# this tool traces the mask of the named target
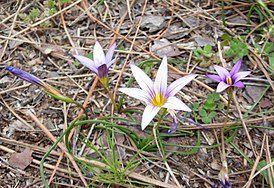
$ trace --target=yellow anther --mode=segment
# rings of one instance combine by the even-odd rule
[[[232,85],[233,83],[232,78],[229,76],[226,77],[226,82],[228,85]]]
[[[155,96],[152,98],[151,103],[155,106],[159,106],[160,107],[165,104],[166,100],[166,97],[161,94],[157,91],[156,91]]]

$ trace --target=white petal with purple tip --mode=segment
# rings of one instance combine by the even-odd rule
[[[187,84],[194,79],[197,75],[193,74],[189,75],[183,77],[179,79],[178,79],[169,85],[167,89],[167,96],[173,96],[179,91]]]
[[[148,104],[145,109],[142,117],[142,121],[141,126],[142,130],[143,130],[147,127],[150,122],[156,115],[160,109],[162,107],[159,107],[151,105]]]
[[[117,89],[121,92],[122,92],[130,96],[146,102],[147,104],[150,100],[150,96],[145,91],[138,88],[121,88]]]
[[[116,47],[116,42],[114,42],[111,46],[106,54],[105,58],[107,66],[109,67],[113,62],[112,59],[114,52],[114,51]]]
[[[87,67],[92,71],[97,74],[98,74],[98,70],[94,62],[95,61],[93,61],[90,59],[84,56],[80,55],[73,55],[80,63]]]
[[[154,89],[162,94],[165,94],[166,93],[167,85],[167,58],[168,57],[164,56],[161,64],[158,70],[155,80],[154,85]]]
[[[166,102],[162,107],[170,109],[179,110],[190,112],[191,112],[191,110],[187,105],[177,98],[175,97],[169,97]]]
[[[133,75],[135,78],[140,87],[145,91],[151,95],[153,94],[153,83],[151,79],[139,68],[136,65],[130,64]]]
[[[93,55],[94,62],[97,67],[98,67],[102,64],[106,64],[106,61],[104,52],[102,47],[97,40],[94,46]]]

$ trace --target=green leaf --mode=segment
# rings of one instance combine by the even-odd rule
[[[217,113],[214,111],[213,111],[209,113],[208,117],[212,119],[213,118],[215,117]]]
[[[274,43],[271,42],[267,42],[264,49],[264,53],[268,54],[273,52],[274,50]]]
[[[206,102],[203,107],[205,108],[203,109],[210,110],[215,110],[217,105],[213,103],[208,103]]]
[[[38,18],[40,14],[40,10],[36,8],[34,8],[30,11],[29,16],[29,18],[33,21],[34,21]]]
[[[202,120],[202,122],[207,124],[210,123],[211,123],[211,118],[209,117],[203,117]]]
[[[269,64],[272,69],[274,69],[274,52],[270,54],[269,57]]]
[[[231,58],[233,58],[233,61],[234,63],[240,59],[244,56],[248,55],[248,49],[247,45],[243,42],[236,38],[234,38],[230,43],[230,48],[229,50],[225,52],[225,55]]]
[[[89,53],[85,55],[87,56],[85,57],[87,57],[92,60],[93,60],[93,53]]]
[[[203,117],[207,116],[207,113],[205,109],[201,109],[199,112],[199,115]]]
[[[269,183],[269,178],[267,169],[260,172],[260,173],[265,179],[267,183],[268,185]],[[266,161],[264,159],[262,162],[261,160],[258,164],[257,168],[258,172],[260,170],[267,165]],[[274,184],[274,177],[272,180],[272,184]],[[274,160],[274,158],[272,158],[272,163]]]
[[[218,108],[220,111],[224,109],[224,104],[218,104]]]
[[[73,65],[78,68],[79,67],[81,63],[77,60],[76,60],[72,62]]]
[[[194,102],[193,104],[193,108],[194,112],[196,109],[197,111],[199,107],[199,103],[198,102]]]

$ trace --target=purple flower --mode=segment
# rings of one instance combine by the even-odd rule
[[[215,184],[211,186],[211,188],[215,188],[219,186],[217,185],[220,185],[224,187],[225,188],[232,188],[232,186],[226,179],[225,182],[220,181]]]
[[[80,55],[73,55],[76,59],[80,61],[80,63],[87,67],[97,75],[100,79],[106,78],[109,71],[109,68],[111,65],[115,60],[116,59],[112,59],[114,52],[114,51],[116,47],[116,43],[113,43],[106,54],[105,56],[102,46],[98,43],[100,42],[96,41],[93,52],[93,59],[95,60],[92,60],[84,56]]]
[[[216,92],[218,92],[218,93],[223,91],[229,87],[233,87],[244,88],[244,85],[242,81],[240,80],[247,76],[252,72],[250,71],[245,71],[239,72],[241,66],[242,60],[239,60],[233,67],[229,73],[225,68],[217,65],[214,65],[215,70],[217,71],[218,75],[206,75],[210,78],[218,82],[219,82]]]
[[[56,89],[50,85],[44,82],[35,76],[27,72],[17,68],[10,66],[8,66],[3,69],[6,70],[10,72],[16,76],[20,78],[37,86],[44,88],[44,91],[51,96],[59,100],[61,100],[70,103],[75,103],[75,101],[70,98],[64,96]]]
[[[39,86],[44,87],[45,83],[41,80],[35,76],[29,73],[17,68],[10,66],[8,66],[3,69],[6,70],[7,70],[16,76],[17,76],[22,79],[35,85]]]
[[[141,69],[136,66],[132,64],[130,65],[133,74],[138,84],[140,85],[141,89],[137,88],[119,88],[119,92],[120,91],[130,96],[144,101],[147,105],[143,113],[141,126],[143,131],[145,129],[161,108],[165,108],[170,109],[187,111],[189,112],[192,110],[180,100],[173,96],[187,84],[197,76],[193,74],[181,78],[175,81],[168,86],[167,85],[167,59],[166,55],[163,59],[156,76],[155,82],[152,81]]]

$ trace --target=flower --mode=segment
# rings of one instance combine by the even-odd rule
[[[220,181],[210,187],[213,188],[218,187],[218,185],[220,185],[224,187],[225,188],[232,188],[232,186],[226,179],[225,182]]]
[[[112,59],[114,52],[114,51],[116,47],[116,43],[113,43],[106,54],[105,56],[102,46],[101,46],[97,40],[94,47],[93,56],[94,61],[84,56],[80,55],[73,55],[76,59],[80,61],[80,63],[87,67],[97,75],[102,83],[102,84],[106,84],[108,82],[107,77],[108,71],[109,73],[109,68],[111,65],[115,60],[116,59]]]
[[[20,69],[16,68],[12,66],[8,66],[3,69],[6,70],[10,72],[16,76],[20,78],[37,86],[44,88],[45,92],[51,96],[59,100],[61,100],[70,103],[75,103],[75,101],[70,98],[64,96],[56,89],[52,86],[44,82],[37,77],[27,72]]]
[[[155,116],[161,108],[166,108],[168,109],[181,110],[189,112],[192,110],[180,100],[173,96],[187,84],[197,76],[193,74],[181,78],[175,81],[168,86],[167,85],[167,58],[168,57],[164,56],[161,64],[158,71],[154,82],[139,68],[131,63],[131,69],[134,76],[141,89],[137,88],[119,88],[119,92],[120,91],[130,96],[144,101],[147,105],[143,113],[141,127],[143,131]]]
[[[219,82],[216,92],[218,92],[218,93],[223,91],[229,87],[233,87],[244,88],[244,85],[242,81],[240,80],[247,76],[252,72],[250,71],[245,71],[239,72],[241,66],[242,60],[238,60],[236,64],[233,67],[229,73],[225,68],[217,65],[214,65],[215,70],[217,71],[218,75],[206,75],[210,78],[218,82]]]

